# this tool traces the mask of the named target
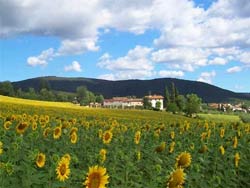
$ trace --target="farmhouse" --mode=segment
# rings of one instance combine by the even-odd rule
[[[120,97],[114,97],[111,99],[105,99],[103,105],[104,107],[113,108],[131,108],[142,107],[143,105],[143,100],[140,98],[136,98]]]
[[[147,100],[150,102],[151,102],[153,108],[156,108],[156,105],[158,101],[160,104],[160,110],[163,110],[163,101],[164,97],[160,95],[150,95],[148,96],[144,96],[149,99]]]

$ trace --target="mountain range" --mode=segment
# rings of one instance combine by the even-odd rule
[[[13,86],[17,89],[27,90],[31,87],[38,91],[41,80],[48,82],[52,90],[57,91],[72,92],[76,92],[76,88],[80,86],[85,86],[92,92],[96,94],[102,94],[106,98],[110,98],[118,96],[131,96],[142,97],[149,94],[149,93],[154,94],[164,95],[164,90],[166,86],[170,89],[172,83],[174,83],[180,94],[184,95],[194,93],[201,97],[203,101],[208,103],[213,102],[227,102],[233,99],[250,100],[250,93],[238,93],[223,89],[213,85],[201,82],[185,80],[173,78],[162,78],[147,80],[124,80],[112,81],[99,79],[87,78],[71,78],[61,77],[49,76],[47,77],[39,77],[20,81],[12,82]]]

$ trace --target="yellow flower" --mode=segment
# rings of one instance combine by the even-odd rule
[[[102,129],[99,129],[98,132],[98,137],[101,139],[103,137],[103,133]]]
[[[108,130],[104,132],[103,135],[103,143],[108,144],[111,142],[113,135],[111,131],[109,130]]]
[[[137,151],[137,160],[140,160],[141,158],[141,152],[139,151]]]
[[[225,150],[223,146],[220,146],[219,149],[221,154],[224,155],[225,154]]]
[[[68,159],[64,157],[59,161],[57,168],[56,169],[57,179],[60,181],[64,181],[69,178],[70,173],[69,164],[70,163]]]
[[[49,116],[47,115],[45,115],[45,122],[48,123],[49,123]]]
[[[23,134],[28,127],[28,123],[26,122],[23,122],[19,123],[16,127],[16,132],[20,134]]]
[[[106,156],[107,150],[105,149],[101,149],[100,152],[100,158],[102,164],[106,159]]]
[[[166,146],[166,142],[161,142],[161,144],[155,148],[155,151],[159,153],[165,150]]]
[[[176,159],[176,167],[180,168],[178,167],[184,168],[189,167],[191,163],[192,158],[190,153],[186,152],[182,152]]]
[[[184,185],[185,179],[185,174],[183,169],[179,168],[177,169],[171,173],[171,174],[168,180],[167,187],[170,188],[182,188],[183,183]]]
[[[171,139],[174,139],[175,137],[175,132],[173,131],[171,131],[170,136]]]
[[[233,148],[237,148],[238,144],[238,140],[236,135],[233,140]]]
[[[240,156],[238,152],[237,152],[234,157],[235,166],[238,167],[239,165]]]
[[[32,129],[34,132],[37,128],[37,124],[38,123],[34,122],[32,124]]]
[[[134,140],[135,144],[139,144],[141,135],[141,132],[139,131],[138,130],[135,134]]]
[[[223,127],[220,131],[220,137],[223,138],[225,133],[225,129]]]
[[[61,158],[64,158],[70,162],[71,158],[70,154],[66,153],[68,154],[66,154]]]
[[[44,167],[46,159],[46,158],[45,154],[41,153],[39,153],[36,158],[36,165],[40,168]]]
[[[106,168],[98,166],[91,166],[93,167],[89,167],[89,171],[87,175],[87,177],[84,183],[82,184],[86,186],[86,188],[106,188],[106,184],[110,183],[109,182],[108,180],[109,176],[106,173]]]
[[[201,140],[205,140],[207,135],[206,131],[205,133],[204,131],[201,135]]]
[[[4,126],[5,130],[9,130],[11,125],[12,125],[12,122],[10,121],[6,121],[4,124]]]
[[[71,141],[72,144],[76,144],[78,137],[76,132],[74,132],[70,135]]]
[[[62,131],[61,126],[57,126],[54,130],[53,137],[55,139],[59,139],[61,137]]]
[[[175,142],[173,142],[170,144],[169,151],[171,154],[174,150],[175,146]]]
[[[191,142],[190,149],[193,150],[194,150],[195,147],[193,142],[192,144]]]
[[[50,130],[49,126],[48,128],[47,128],[43,131],[43,135],[45,138],[48,137]]]
[[[70,131],[70,135],[74,134],[72,133],[77,133],[78,132],[78,128],[74,127],[72,127]]]
[[[0,156],[3,152],[3,147],[2,149],[3,145],[3,144],[0,140]]]

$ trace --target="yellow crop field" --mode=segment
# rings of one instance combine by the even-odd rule
[[[177,188],[250,187],[250,125],[239,122],[227,122],[217,123],[209,120],[203,121],[170,114],[163,112],[158,112],[138,110],[119,110],[83,108],[69,103],[57,103],[33,101],[0,96],[0,187],[13,188],[17,187],[32,188],[81,188]]]

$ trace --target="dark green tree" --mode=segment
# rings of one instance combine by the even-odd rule
[[[43,78],[41,78],[39,84],[39,91],[40,91],[45,88],[46,89],[47,89],[48,91],[52,89],[51,88],[50,84],[47,79]]]
[[[168,108],[167,107],[170,102],[170,95],[168,89],[168,88],[166,85],[164,92],[164,108]]]
[[[3,81],[5,82],[1,82],[0,85],[0,95],[10,96],[14,96],[15,93],[14,90],[12,83],[8,81]]]
[[[80,86],[78,87],[77,87],[76,91],[77,97],[79,101],[82,101],[83,99],[88,97],[88,91],[86,87],[87,86]]]
[[[179,109],[175,102],[170,102],[167,107],[167,111],[174,113],[178,112],[179,110]]]
[[[185,108],[186,113],[188,116],[192,116],[194,114],[199,112],[201,107],[201,102],[202,102],[201,98],[200,98],[195,94],[188,94],[186,97],[187,100],[186,105],[186,110]]]
[[[171,84],[171,91],[170,98],[172,103],[175,103],[176,99],[176,92],[175,94],[176,90],[175,85],[173,81]]]
[[[161,106],[161,102],[159,101],[157,101],[156,104],[155,108],[156,110],[160,110]]]
[[[176,104],[178,108],[179,111],[184,111],[185,107],[186,100],[184,96],[182,95],[178,95],[176,98]]]
[[[97,95],[96,98],[96,102],[99,103],[103,103],[104,99],[103,95]]]

